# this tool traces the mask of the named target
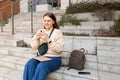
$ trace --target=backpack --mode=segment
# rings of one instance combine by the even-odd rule
[[[68,70],[72,68],[73,69],[80,70],[84,69],[84,65],[86,61],[85,53],[85,49],[83,48],[79,49],[81,50],[73,50],[70,55],[69,60],[68,66]]]

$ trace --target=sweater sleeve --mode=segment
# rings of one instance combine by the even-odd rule
[[[54,41],[52,41],[49,45],[50,49],[51,49],[57,53],[60,53],[62,50],[64,46],[64,39],[63,35],[61,31],[59,31],[53,35],[54,37]]]

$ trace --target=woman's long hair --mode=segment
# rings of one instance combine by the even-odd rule
[[[43,17],[44,18],[46,16],[50,17],[55,23],[53,25],[54,28],[59,29],[59,27],[57,23],[56,18],[54,14],[50,12],[48,12],[44,14]]]

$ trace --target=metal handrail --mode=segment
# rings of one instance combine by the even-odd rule
[[[0,16],[1,26],[1,32],[3,32],[3,21],[2,17],[3,19],[2,14],[2,10],[12,5],[10,4],[8,5],[1,8],[0,7],[0,12],[1,16],[0,14],[1,18]]]
[[[2,10],[10,6],[11,6],[11,13],[12,27],[12,34],[14,34],[14,13],[13,4],[19,0],[11,0],[11,3],[7,5],[4,7],[0,8],[0,12],[1,20],[0,18],[1,22],[2,24],[3,22],[3,18],[2,20],[3,13],[2,15]],[[33,33],[33,7],[35,4],[36,6],[38,2],[39,4],[39,0],[35,0],[34,2],[31,1],[30,7],[31,11],[30,9],[31,13],[31,33]],[[3,23],[1,26],[1,32],[3,32]]]
[[[33,33],[33,8],[32,7],[38,3],[39,3],[39,0],[37,0],[33,2],[30,4],[31,9],[30,7],[31,11],[30,9],[31,13],[31,33]],[[52,6],[53,4],[53,0],[52,1]]]
[[[2,11],[2,10],[6,8],[11,6],[11,12],[12,24],[12,34],[14,34],[14,11],[13,6],[16,1],[15,0],[11,0],[11,3],[1,8],[0,7],[0,12],[1,16],[0,14],[1,18],[0,16],[1,24],[1,32],[3,32],[3,19],[2,14],[3,16]]]
[[[31,9],[30,7],[31,11],[30,9],[31,13],[31,33],[33,33],[33,8],[31,8],[39,2],[39,0],[35,0],[37,1],[31,3],[30,5]]]

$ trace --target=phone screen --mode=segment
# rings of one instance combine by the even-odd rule
[[[90,75],[92,73],[88,72],[78,72],[78,74],[87,74],[85,75],[89,74]]]

